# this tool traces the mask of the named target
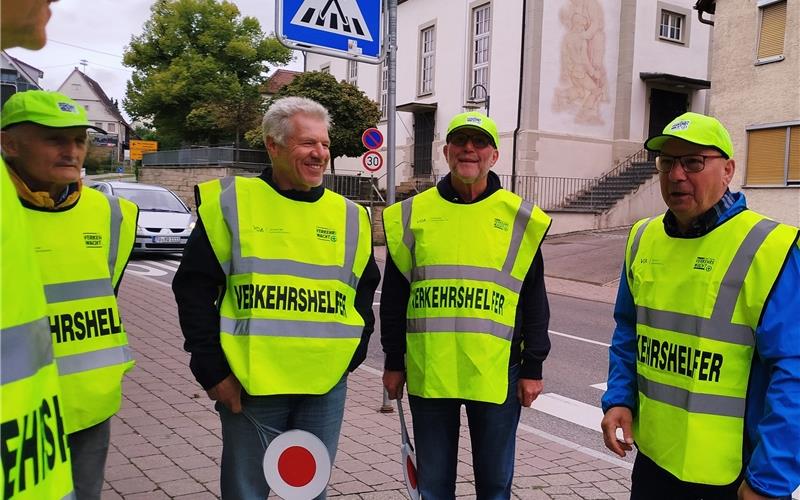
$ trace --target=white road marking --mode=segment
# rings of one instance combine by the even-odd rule
[[[602,432],[600,426],[603,415],[601,408],[554,393],[543,393],[533,403],[532,408],[534,409],[598,432]]]
[[[141,264],[129,262],[126,268],[126,273],[132,273],[141,276],[163,276],[168,275],[166,271]]]
[[[550,334],[563,337],[581,341],[588,343],[602,346],[606,347],[610,347],[610,344],[605,343],[586,338],[558,332],[551,330],[547,330]]]
[[[602,382],[604,383],[600,383],[591,385],[591,387],[604,391],[607,391],[607,382]]]
[[[143,261],[150,265],[154,266],[174,272],[177,271],[178,267],[167,264],[166,264],[162,261],[146,260],[148,261]]]

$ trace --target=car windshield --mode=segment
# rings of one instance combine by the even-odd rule
[[[171,212],[184,213],[188,212],[181,202],[177,199],[175,195],[168,191],[132,189],[126,188],[118,188],[114,190],[114,194],[133,202],[143,211]]]

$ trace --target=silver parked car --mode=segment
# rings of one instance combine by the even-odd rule
[[[107,182],[89,181],[87,185],[102,192],[114,195],[134,202],[139,208],[139,214],[136,238],[133,253],[156,252],[182,252],[189,236],[195,224],[194,217],[184,202],[170,190],[159,186],[135,183],[112,181]]]

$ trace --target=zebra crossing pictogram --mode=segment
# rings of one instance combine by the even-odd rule
[[[355,0],[304,0],[292,19],[291,23],[296,25],[333,33],[353,38],[369,41],[374,40],[365,21],[362,12]]]

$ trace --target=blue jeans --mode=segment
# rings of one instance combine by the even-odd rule
[[[346,394],[346,375],[328,393],[321,395],[297,395],[251,396],[242,391],[242,406],[245,411],[263,426],[279,430],[300,429],[313,433],[322,441],[328,450],[333,465],[343,417]],[[261,500],[267,498],[269,490],[263,471],[263,459],[266,448],[259,437],[259,430],[243,413],[235,414],[218,402],[216,408],[221,418],[223,445],[221,468],[221,493],[223,499],[238,500]],[[265,439],[268,443],[278,434],[266,431]],[[323,500],[327,497],[324,492],[316,498]]]
[[[510,499],[514,467],[516,433],[521,411],[521,407],[516,395],[519,367],[515,365],[509,368],[508,394],[503,404],[496,404],[457,399],[441,399],[425,398],[409,395],[410,407],[413,419],[414,439],[419,479],[418,487],[423,500],[441,500],[454,499],[456,477],[461,405],[466,407],[471,443],[477,500]]]
[[[68,435],[68,441],[70,449],[73,481],[75,495],[78,500],[100,500],[104,477],[104,471],[109,448],[110,438],[111,420],[110,418],[93,426]]]

